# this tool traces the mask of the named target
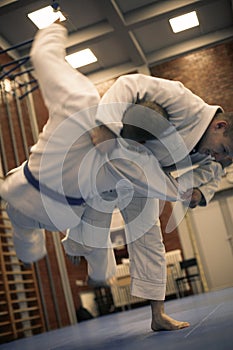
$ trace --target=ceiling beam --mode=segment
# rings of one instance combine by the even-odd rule
[[[212,2],[217,0],[177,0],[160,2],[132,11],[128,14],[123,15],[115,1],[116,0],[100,0],[99,2],[107,16],[109,23],[105,22],[99,23],[87,28],[71,33],[68,38],[67,44],[67,48],[74,46],[78,46],[80,47],[90,45],[97,42],[101,39],[113,34],[116,32],[125,48],[129,52],[129,56],[136,65],[147,64],[147,60],[139,44],[131,30],[143,25],[148,22],[152,21],[156,18],[167,17],[167,14],[181,9],[186,10],[191,10],[195,8],[197,4],[199,5],[206,5],[207,2]]]
[[[209,34],[187,41],[175,45],[168,48],[161,49],[152,53],[147,56],[148,64],[151,67],[155,65],[169,60],[174,59],[179,56],[190,53],[194,51],[215,45],[233,38],[233,28],[222,30]],[[146,67],[148,66],[138,66],[131,63],[126,63],[121,65],[98,71],[87,76],[92,80],[93,83],[97,84],[120,76],[121,75],[130,73],[135,72],[140,72],[144,74],[150,74]]]
[[[147,64],[146,58],[142,50],[133,33],[126,28],[124,19],[123,15],[120,10],[120,9],[114,0],[99,0],[99,4],[102,10],[105,14],[109,22],[114,29],[116,34],[120,39],[121,43],[128,54],[130,58],[135,65],[140,65]]]
[[[153,21],[156,19],[166,18],[169,16],[175,15],[182,10],[183,13],[187,11],[191,11],[198,7],[205,5],[209,2],[217,1],[215,0],[173,0],[171,1],[161,1],[157,3],[143,7],[139,9],[133,10],[125,14],[125,24],[128,29],[132,29],[136,28]]]
[[[25,7],[31,4],[36,2],[33,0],[18,0],[16,1],[12,1],[8,4],[6,4],[6,6],[1,7],[1,15],[3,15],[12,11],[14,11],[25,6]]]
[[[169,46],[168,48],[161,49],[157,51],[150,53],[147,57],[149,65],[152,66],[168,60],[170,60],[182,55],[190,53],[194,51],[216,45],[233,38],[233,28],[228,28],[230,29],[225,29],[201,36],[197,38],[182,42],[173,46]]]
[[[137,68],[131,63],[126,63],[124,64],[112,67],[107,69],[101,70],[97,72],[90,74],[87,75],[90,80],[95,84],[98,84],[106,81],[112,79],[116,78],[122,75],[137,71]]]
[[[0,0],[0,7],[3,7],[10,4],[11,3],[18,1],[19,0]]]
[[[5,50],[11,47],[11,46],[1,35],[0,38],[0,48],[3,50]],[[14,59],[15,59],[15,60],[20,58],[20,56],[16,50],[9,50],[11,51],[7,52],[8,56],[9,56]]]
[[[85,44],[85,46],[91,43],[97,42],[101,39],[99,38],[103,38],[113,33],[114,31],[113,27],[107,22],[103,22],[91,26],[87,28],[76,31],[78,32],[71,33],[68,37],[67,43],[67,47],[71,47],[73,46]]]

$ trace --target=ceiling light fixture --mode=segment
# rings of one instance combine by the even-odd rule
[[[58,19],[60,19],[60,21],[62,21],[66,20],[66,19],[61,12],[62,11],[54,11],[54,10],[51,5],[43,8],[30,13],[27,15],[32,22],[40,29],[47,27]]]
[[[199,21],[195,10],[186,14],[179,16],[173,18],[169,20],[171,26],[174,33],[177,33],[191,28],[195,27],[199,25]]]
[[[97,60],[96,56],[93,53],[89,48],[82,50],[66,56],[66,59],[69,64],[74,68],[78,68],[89,64],[92,63],[96,62]]]

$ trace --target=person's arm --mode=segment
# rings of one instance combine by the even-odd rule
[[[191,199],[188,204],[190,208],[194,208],[197,206],[206,206],[210,201],[213,197],[218,188],[220,182],[224,173],[223,169],[221,164],[210,159],[209,159],[204,162],[198,167],[184,174],[180,177],[178,181],[186,181],[192,182],[193,186],[189,191],[189,195]]]
[[[156,198],[173,202],[178,200],[182,200],[182,195],[188,189],[182,186],[173,176],[164,172],[158,160],[153,154],[149,153],[146,147],[142,146],[139,153],[136,147],[134,150],[133,147],[118,147],[113,150],[111,154],[111,165],[116,169],[121,178],[125,178],[131,183],[131,187],[135,192],[135,196],[143,197]],[[123,141],[119,139],[117,142],[122,143]]]
[[[160,89],[160,79],[152,77],[139,74],[133,74],[120,77],[104,95],[101,100],[97,112],[96,119],[97,123],[106,125],[118,136],[120,136],[120,133],[123,126],[122,120],[125,112],[131,105],[135,103],[146,99],[148,100],[155,101],[157,97],[158,93]]]
[[[168,137],[168,134],[174,133],[175,129],[168,120],[168,116],[165,110],[155,102],[145,103],[141,102],[130,106],[125,112],[122,121],[123,123],[123,127],[121,131],[120,136],[126,140],[130,143],[135,141],[142,144],[149,140],[160,139],[164,136],[164,132]],[[114,140],[117,136],[112,130],[105,125],[101,124],[95,128],[90,132],[93,144],[97,146],[101,152],[105,152],[113,149],[114,144]],[[103,143],[108,140],[108,143]]]
[[[97,126],[91,130],[89,132],[93,145],[102,153],[108,153],[112,151],[116,145],[115,143],[116,135],[109,128],[104,125],[100,125],[98,126]]]
[[[92,131],[91,135],[93,144],[98,146],[100,150],[104,151],[107,149],[101,145],[102,142],[113,138],[117,136],[125,137],[122,133],[123,125],[123,120],[126,110],[132,113],[130,114],[135,116],[135,112],[133,109],[136,103],[143,101],[147,101],[161,103],[165,103],[171,93],[170,90],[174,91],[177,94],[173,87],[178,87],[179,83],[140,74],[133,74],[120,77],[104,95],[100,101],[97,111],[96,117],[96,121],[98,125],[95,130]],[[155,118],[152,123],[156,129],[157,133],[162,124],[160,119],[157,124]],[[146,113],[148,127],[151,127],[151,114]],[[136,137],[131,137],[135,130],[132,130],[129,124],[130,132],[130,138],[139,141]],[[145,112],[142,119],[141,117],[141,122],[145,123]],[[144,124],[143,130],[147,126]],[[128,138],[128,135],[126,131],[126,138]],[[129,114],[130,121],[131,123],[131,117]]]
[[[130,74],[119,78],[105,94],[100,101],[96,116],[97,123],[106,125],[119,137],[123,126],[122,121],[125,111],[133,104],[143,101],[150,101],[158,103],[161,107],[165,109],[170,118],[180,118],[181,115],[183,119],[200,113],[205,117],[208,112],[209,115],[210,108],[203,100],[194,94],[181,83],[177,81],[173,81],[141,74]]]

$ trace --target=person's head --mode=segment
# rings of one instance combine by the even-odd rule
[[[135,104],[130,106],[126,111],[123,117],[123,127],[120,135],[124,138],[136,141],[142,143],[149,140],[153,140],[156,138],[154,134],[149,132],[148,129],[151,129],[151,124],[158,122],[159,118],[160,117],[168,119],[168,115],[165,109],[158,104],[152,101],[140,101]]]
[[[224,113],[220,112],[217,112],[212,120],[210,124],[200,141],[198,145],[198,152],[202,154],[210,155],[215,158],[216,161],[220,161],[227,156],[233,157],[233,112]]]

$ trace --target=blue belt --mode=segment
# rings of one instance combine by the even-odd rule
[[[43,194],[56,201],[65,204],[69,204],[74,206],[77,205],[82,205],[86,201],[82,198],[77,198],[63,195],[51,189],[45,185],[40,183],[33,175],[29,169],[28,164],[28,162],[26,162],[23,169],[24,173],[25,176],[28,182],[36,189]]]

